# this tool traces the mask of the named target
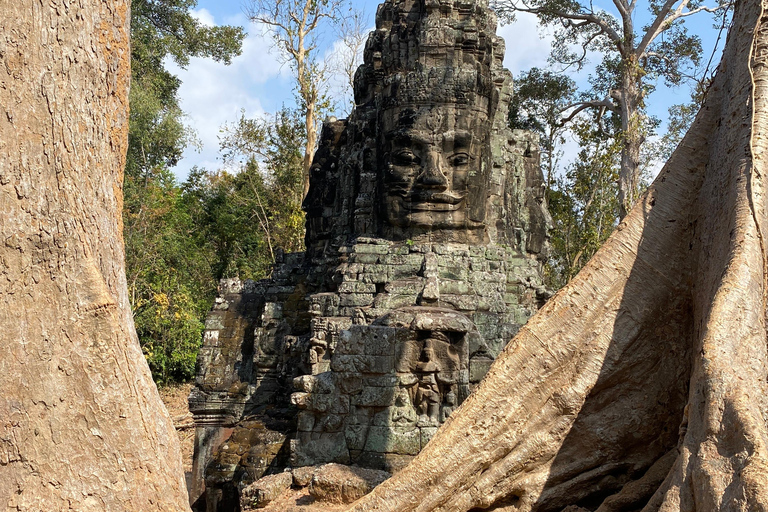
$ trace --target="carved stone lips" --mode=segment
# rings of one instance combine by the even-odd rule
[[[412,195],[410,200],[403,201],[405,208],[410,210],[433,211],[454,211],[459,209],[464,199],[464,195],[456,195],[444,192],[430,193],[419,192]]]

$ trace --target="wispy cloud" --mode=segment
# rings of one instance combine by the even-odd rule
[[[504,38],[506,45],[504,64],[515,76],[533,67],[543,67],[547,65],[547,59],[550,53],[553,40],[552,35],[539,29],[536,16],[528,13],[517,13],[515,23],[499,26],[497,34]]]
[[[233,59],[229,66],[208,59],[198,58],[191,59],[188,67],[184,70],[171,61],[166,63],[169,71],[178,76],[182,83],[179,92],[182,108],[187,115],[187,124],[195,129],[202,146],[199,153],[196,148],[187,148],[182,160],[174,170],[180,180],[184,180],[194,165],[212,167],[217,163],[219,129],[224,123],[234,121],[239,117],[241,109],[245,111],[246,116],[253,117],[264,115],[265,111],[274,109],[276,105],[270,104],[265,105],[260,98],[271,98],[278,103],[290,97],[291,82],[275,54],[271,51],[272,41],[260,25],[250,23],[243,14],[223,21],[228,24],[235,24],[247,27],[248,35],[244,41],[242,54]],[[192,15],[206,25],[212,26],[217,22],[212,14],[205,9],[192,10]]]

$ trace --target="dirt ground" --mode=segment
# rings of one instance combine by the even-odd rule
[[[265,508],[257,509],[261,512],[340,512],[349,508],[349,505],[337,505],[320,502],[315,502],[308,492],[308,487],[301,489],[290,489],[277,499],[270,503]]]

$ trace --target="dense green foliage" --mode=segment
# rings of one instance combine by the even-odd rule
[[[137,332],[145,355],[158,382],[186,380],[192,377],[205,313],[210,305],[216,282],[211,269],[216,266],[215,256],[202,236],[199,223],[190,210],[192,196],[179,187],[169,169],[177,163],[187,145],[195,142],[194,134],[184,123],[178,97],[179,79],[164,69],[164,59],[171,58],[181,66],[187,65],[191,57],[206,57],[227,63],[240,52],[244,31],[238,27],[205,27],[189,14],[197,0],[131,0],[131,74],[129,140],[124,189],[124,234],[126,246],[126,270]]]
[[[545,267],[545,276],[548,286],[556,290],[567,283],[595,253],[617,225],[619,213],[617,192],[620,146],[616,139],[595,127],[594,123],[583,121],[574,126],[581,147],[577,159],[553,183],[547,194],[548,204],[554,225],[551,231],[551,249],[550,258]]]
[[[226,163],[239,163],[240,172],[229,179],[233,192],[234,207],[253,225],[258,226],[258,234],[267,246],[269,258],[268,265],[272,264],[275,258],[275,251],[279,249],[288,252],[301,251],[304,247],[304,217],[301,207],[303,195],[303,148],[306,141],[306,132],[302,111],[284,108],[271,120],[247,119],[242,115],[236,123],[224,127],[221,148]]]
[[[205,314],[210,307],[216,282],[211,271],[216,258],[199,229],[199,220],[191,215],[194,199],[177,185],[171,171],[158,166],[144,178],[126,176],[124,213],[126,252],[126,272],[136,328],[145,355],[157,382],[181,381],[190,379],[194,375],[195,360]]]

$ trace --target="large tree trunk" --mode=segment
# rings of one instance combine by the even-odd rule
[[[355,511],[464,511],[469,510],[560,511],[572,505],[600,511],[768,511],[768,355],[766,345],[766,181],[768,177],[768,22],[761,0],[743,0],[738,3],[721,68],[695,124],[645,196],[581,273],[534,316],[502,353],[483,382],[410,465],[354,506]]]
[[[128,131],[129,39],[129,4],[127,0],[5,0],[0,3],[0,327],[0,507],[4,510],[53,511],[161,511],[188,510],[182,467],[175,432],[152,381],[135,335],[125,279],[121,216],[122,180]]]

